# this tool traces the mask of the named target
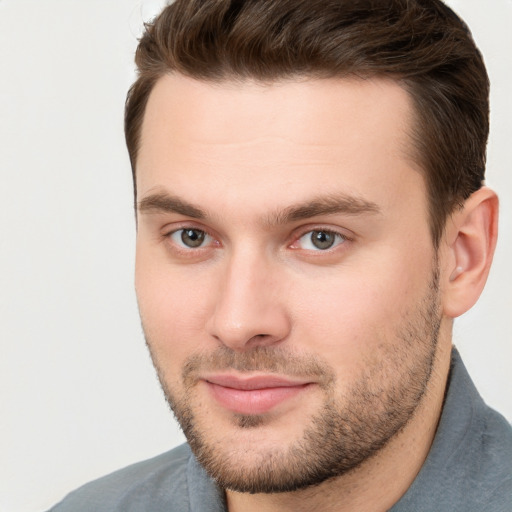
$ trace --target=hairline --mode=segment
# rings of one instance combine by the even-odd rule
[[[410,110],[410,115],[407,120],[407,126],[404,132],[404,141],[401,145],[402,154],[409,162],[413,171],[419,173],[423,180],[427,206],[427,212],[434,250],[438,248],[449,216],[445,216],[443,229],[437,229],[434,223],[436,219],[431,198],[428,175],[427,158],[423,155],[418,143],[418,139],[422,132],[420,124],[420,111],[415,95],[410,91],[411,85],[404,75],[382,72],[371,72],[365,73],[354,71],[350,71],[334,73],[304,73],[282,74],[266,80],[257,77],[253,74],[242,75],[231,70],[225,71],[221,74],[209,76],[201,76],[191,73],[184,73],[176,69],[168,69],[152,77],[150,91],[146,96],[143,106],[143,111],[136,134],[135,159],[132,165],[134,192],[134,206],[137,211],[136,166],[142,138],[142,131],[146,114],[148,102],[158,82],[168,76],[178,76],[188,78],[202,83],[220,86],[232,84],[240,86],[246,84],[260,85],[266,87],[280,84],[322,80],[348,80],[361,81],[377,79],[395,83],[405,92],[409,100]]]

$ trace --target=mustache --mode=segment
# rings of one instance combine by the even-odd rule
[[[259,346],[247,351],[239,352],[224,346],[218,348],[211,352],[205,352],[194,354],[187,359],[183,367],[182,374],[183,381],[187,386],[191,386],[199,380],[202,373],[207,372],[234,370],[240,372],[256,372],[273,373],[292,377],[313,379],[321,386],[326,387],[331,386],[335,380],[335,372],[326,362],[313,355],[307,354],[298,354],[282,348]]]

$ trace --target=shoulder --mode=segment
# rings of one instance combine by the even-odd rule
[[[438,482],[438,489],[444,489],[444,494],[449,500],[452,510],[502,512],[512,511],[512,426],[501,414],[491,408],[484,402],[459,359],[454,370],[438,434],[440,444],[436,448],[442,448],[443,453],[436,452],[438,474],[442,476],[443,482]]]
[[[128,511],[150,511],[155,512],[168,509],[169,502],[173,503],[173,511],[179,512],[188,510],[187,464],[192,456],[188,445],[184,444],[170,451],[148,460],[134,464],[91,482],[70,493],[64,500],[52,508],[49,512],[77,512]]]
[[[465,461],[468,465],[467,472],[469,485],[475,496],[475,501],[481,506],[481,510],[508,512],[512,509],[512,427],[504,417],[481,402],[475,413],[473,435],[468,435],[469,441],[466,447]]]
[[[471,421],[463,432],[458,443],[454,443],[453,450],[446,448],[446,456],[439,459],[436,469],[438,476],[431,479],[431,488],[437,496],[432,501],[441,507],[436,510],[448,510],[466,512],[510,512],[512,508],[512,429],[509,423],[498,413],[480,401],[473,408]]]
[[[402,498],[393,508],[393,512],[428,512],[448,510],[452,512],[512,512],[512,427],[504,417],[485,404],[475,387],[464,366],[456,350],[454,350],[451,369],[442,413],[434,440],[429,454],[422,468],[410,488]]]
[[[465,467],[465,478],[474,490],[479,490],[481,495],[494,496],[507,489],[509,506],[512,506],[512,426],[502,415],[488,406],[476,390],[467,373],[461,381],[466,394],[470,396],[469,405],[467,414],[460,403],[464,398],[462,392],[457,393],[457,402],[452,405],[457,416],[467,415],[468,420],[458,425],[452,421],[460,430],[460,440],[459,449],[453,453],[453,464],[463,463]]]

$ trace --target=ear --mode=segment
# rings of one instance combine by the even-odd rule
[[[458,317],[472,307],[478,299],[486,282],[492,261],[497,239],[499,201],[497,195],[489,188],[483,187],[471,195],[466,201],[463,208],[455,212],[447,222],[445,234],[445,262],[443,266],[443,310],[445,315],[451,318]]]

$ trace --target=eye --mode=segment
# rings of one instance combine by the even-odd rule
[[[205,232],[199,229],[193,228],[184,228],[172,232],[169,236],[172,241],[177,245],[183,248],[192,249],[199,248],[211,242],[213,238]]]
[[[339,233],[326,230],[313,230],[315,231],[310,231],[301,236],[296,243],[299,248],[307,250],[320,251],[325,251],[343,243],[348,239]]]

